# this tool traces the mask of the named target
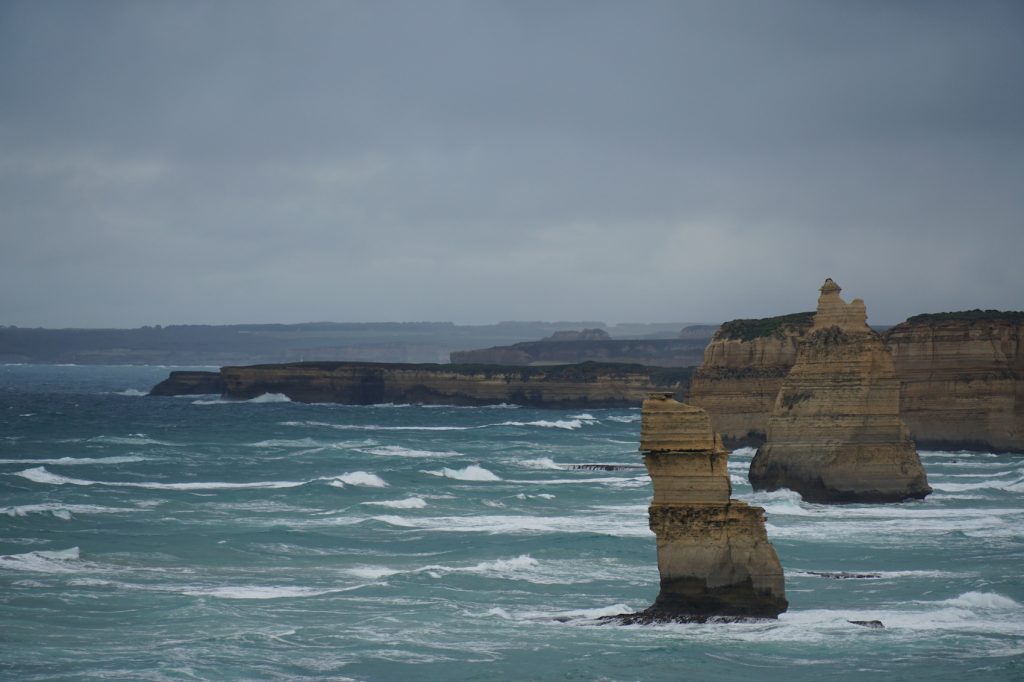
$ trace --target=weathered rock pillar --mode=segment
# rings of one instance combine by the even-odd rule
[[[730,498],[731,488],[727,467],[728,455],[703,409],[677,402],[667,394],[652,394],[642,405],[641,451],[652,480],[654,495],[649,510],[649,524],[657,539],[660,592],[654,604],[643,612],[619,617],[622,622],[637,623],[664,621],[702,621],[715,616],[737,618],[773,618],[787,609],[782,567],[765,531],[764,510]]]
[[[847,305],[839,296],[841,288],[829,278],[822,287],[812,329],[798,345],[796,362],[783,382],[768,422],[766,443],[757,451],[748,474],[754,489],[773,490],[784,487],[799,492],[805,500],[816,502],[893,502],[926,496],[931,490],[910,434],[900,417],[900,382],[896,375],[892,356],[880,336],[867,326],[865,303],[857,298]]]

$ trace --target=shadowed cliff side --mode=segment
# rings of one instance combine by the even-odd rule
[[[224,398],[246,400],[267,393],[281,393],[298,402],[334,402],[346,404],[412,403],[456,405],[485,405],[509,403],[529,406],[559,408],[637,406],[646,394],[653,390],[686,391],[691,370],[687,368],[659,368],[634,365],[591,363],[542,367],[505,367],[489,365],[462,365],[308,362],[291,364],[226,367],[204,379],[175,373],[151,391],[151,395],[181,395],[210,390],[195,390],[196,385],[205,388],[220,379]]]
[[[822,287],[813,327],[799,345],[795,363],[782,384],[768,423],[767,440],[752,460],[749,477],[755,490],[792,489],[813,502],[895,502],[910,498],[922,498],[931,492],[913,442],[899,415],[899,383],[891,356],[879,335],[867,326],[865,304],[858,298],[847,305],[839,296],[840,288],[829,278]]]
[[[731,619],[776,617],[788,607],[784,591],[784,577],[780,562],[766,535],[763,509],[730,499],[731,489],[727,467],[728,455],[703,409],[673,401],[666,393],[645,399],[642,409],[641,450],[653,483],[653,498],[649,510],[649,525],[656,536],[660,587],[655,604],[640,613],[617,615],[607,620],[625,624],[661,622],[702,622],[713,617]]]

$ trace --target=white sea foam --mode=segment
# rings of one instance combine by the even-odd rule
[[[96,443],[105,443],[119,445],[157,445],[175,447],[181,447],[181,444],[157,440],[150,438],[144,434],[138,433],[127,436],[110,436],[102,435],[86,439],[85,442]],[[81,442],[80,439],[68,439],[60,442]]]
[[[359,451],[380,456],[390,456],[412,458],[430,458],[461,457],[463,454],[455,451],[434,451],[415,449],[392,445],[363,449]]]
[[[594,478],[567,478],[551,479],[517,480],[510,479],[506,482],[512,483],[536,485],[562,485],[585,484],[596,483],[618,488],[625,488],[642,487],[649,484],[650,480],[647,475],[635,477],[619,477],[613,476]]]
[[[72,563],[80,559],[80,549],[76,546],[65,550],[47,551],[40,550],[21,554],[7,555],[0,556],[0,569],[44,573],[71,573],[80,569]]]
[[[512,616],[514,620],[547,621],[560,621],[564,622],[579,621],[592,621],[602,617],[631,613],[636,610],[620,602],[609,606],[590,608],[559,611],[542,611],[530,610],[517,612]]]
[[[425,500],[419,497],[410,497],[405,499],[397,500],[367,501],[361,504],[380,506],[398,509],[417,509],[424,508],[428,505]]]
[[[70,466],[77,465],[110,464],[127,463],[145,461],[146,458],[138,456],[112,456],[108,457],[92,458],[84,457],[80,458],[68,457],[41,459],[30,458],[8,459],[0,459],[0,464],[45,464]]]
[[[521,466],[532,469],[555,470],[561,470],[564,468],[548,457],[539,458],[523,460],[519,460],[517,463]]]
[[[532,426],[546,428],[553,428],[569,430],[574,430],[582,428],[586,424],[594,423],[594,422],[577,418],[566,420],[539,420],[526,422],[514,421],[506,421],[494,426]]]
[[[367,585],[360,585],[341,588],[318,588],[299,586],[229,586],[207,587],[185,587],[179,593],[189,596],[204,597],[212,597],[224,599],[257,600],[284,598],[295,598],[319,596],[358,589]]]
[[[647,537],[652,534],[642,516],[634,518],[610,515],[564,516],[494,515],[427,517],[412,518],[394,515],[383,515],[372,519],[395,526],[445,532],[465,532],[497,534],[591,533],[620,537]]]
[[[929,481],[932,488],[936,490],[952,492],[957,492],[988,489],[999,490],[1011,492],[1024,492],[1024,478],[1019,478],[1011,481],[991,479],[973,483],[953,483],[937,480]]]
[[[269,448],[308,448],[325,447],[330,444],[307,437],[299,439],[270,439],[247,444],[248,447]]]
[[[445,467],[440,470],[430,470],[422,472],[430,475],[464,481],[478,481],[487,482],[500,481],[502,479],[490,471],[478,465],[470,465],[461,469],[453,469]]]
[[[119,482],[97,481],[67,477],[51,473],[43,467],[34,467],[14,474],[38,483],[58,485],[98,486],[187,491],[198,490],[258,489],[290,488],[305,485],[308,481],[268,481],[243,483],[215,482],[164,483],[156,482]]]
[[[529,499],[539,498],[540,499],[554,499],[556,496],[552,494],[544,493],[536,494],[532,494],[518,493],[515,497],[522,500]]]
[[[363,471],[356,471],[332,477],[327,477],[320,480],[328,480],[330,485],[340,487],[347,485],[367,487],[387,487],[388,485],[383,479],[375,474]],[[340,486],[337,484],[344,484]]]
[[[116,395],[128,396],[137,397],[146,396],[147,393],[134,388],[130,388],[122,391],[115,392]]]
[[[24,517],[36,513],[50,514],[66,520],[72,514],[109,513],[125,513],[144,512],[150,510],[131,508],[118,508],[95,505],[52,503],[11,506],[0,508],[0,513],[12,517]]]
[[[1020,610],[1023,606],[1011,598],[995,593],[971,591],[950,599],[939,602],[940,604],[973,610]]]
[[[298,427],[322,427],[345,431],[353,430],[362,431],[438,431],[467,430],[481,427],[441,426],[418,426],[414,425],[402,426],[391,426],[368,424],[342,424],[314,421],[286,421],[279,424],[283,426]]]
[[[641,421],[641,414],[632,414],[634,415],[618,416],[608,416],[607,420],[622,423],[632,423]]]
[[[225,405],[279,403],[289,403],[293,401],[286,395],[279,393],[265,393],[251,399],[245,400],[240,400],[224,399],[220,398],[211,400],[196,400],[192,401],[192,405]]]

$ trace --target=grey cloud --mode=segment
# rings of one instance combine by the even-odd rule
[[[865,297],[873,322],[895,322],[912,313],[976,307],[1021,308],[1024,168],[1024,12],[1017,3],[468,2],[146,3],[7,2],[0,7],[0,196],[0,323],[86,326],[181,322],[428,319],[480,322],[504,319],[715,320],[809,309],[821,279],[834,276],[851,296]]]

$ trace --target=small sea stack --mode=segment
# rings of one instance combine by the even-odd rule
[[[649,526],[656,536],[660,589],[656,602],[645,611],[616,617],[614,621],[626,624],[661,622],[703,622],[709,619],[775,618],[787,608],[782,567],[765,531],[764,510],[730,498],[731,486],[727,469],[728,453],[703,409],[675,401],[669,394],[652,394],[642,405],[641,451],[653,485],[653,499],[649,509]]]
[[[924,497],[932,491],[908,430],[900,416],[900,383],[891,354],[882,338],[867,325],[866,305],[860,298],[845,304],[835,281],[827,279],[821,289],[813,325],[798,346],[795,363],[783,382],[767,424],[767,442],[757,450],[749,471],[749,480],[756,490],[792,489],[806,500],[823,503],[887,503]]]

